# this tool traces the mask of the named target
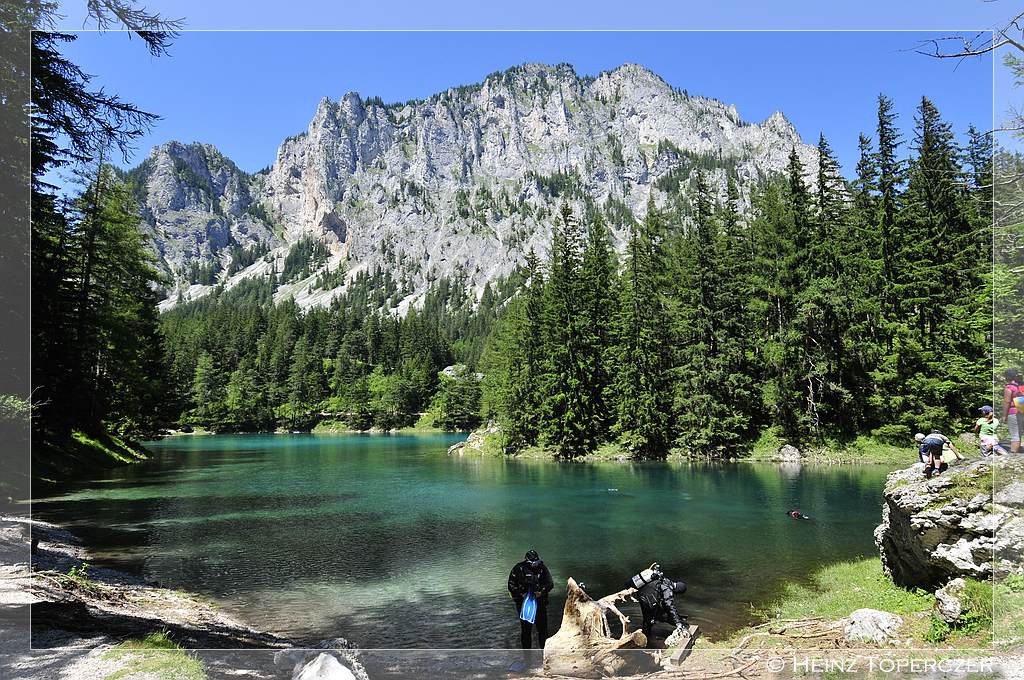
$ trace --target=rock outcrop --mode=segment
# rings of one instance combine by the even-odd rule
[[[472,431],[464,441],[457,442],[449,447],[447,451],[448,455],[477,455],[481,454],[489,436],[500,433],[500,429],[497,425],[490,423],[485,427]]]
[[[1018,458],[994,458],[957,463],[944,473],[925,480],[922,463],[891,473],[885,486],[882,524],[875,529],[875,539],[886,571],[898,585],[909,587],[937,588],[958,577],[987,578],[994,574],[998,576],[1022,570],[1021,551],[1024,546],[1024,521],[1020,514],[1021,500],[1015,486],[1024,471],[1024,461]]]
[[[812,181],[817,149],[803,143],[792,124],[779,112],[759,124],[743,121],[733,106],[678,90],[644,67],[630,63],[595,77],[579,76],[570,65],[527,64],[490,75],[481,83],[447,90],[423,100],[391,105],[350,92],[337,101],[322,99],[305,131],[284,141],[270,167],[247,175],[209,145],[169,143],[156,148],[146,162],[130,174],[139,187],[147,231],[173,283],[163,307],[208,293],[214,281],[230,287],[247,278],[277,275],[278,297],[290,295],[303,307],[327,304],[360,274],[386,270],[400,289],[392,306],[399,314],[420,301],[432,282],[446,277],[480,296],[485,285],[511,273],[531,250],[543,256],[549,247],[552,222],[566,200],[580,213],[586,200],[604,210],[616,247],[623,247],[633,218],[644,214],[649,196],[662,203],[668,191],[690,187],[694,168],[705,168],[713,188],[724,198],[727,171],[736,176],[742,203],[749,204],[751,191],[763,177],[784,170],[790,149],[796,149]],[[311,274],[296,280],[279,280],[288,249],[307,237],[322,243],[328,252]],[[249,257],[237,257],[240,248],[251,248]],[[206,266],[201,282],[193,273]],[[253,259],[251,249],[259,245],[260,256]]]
[[[210,144],[169,142],[153,148],[148,158],[137,168],[126,174],[133,184],[143,217],[142,231],[147,237],[161,269],[185,287],[201,267],[218,273],[231,266],[232,253],[242,249],[268,249],[284,244],[273,232],[272,225],[250,195],[251,178]]]

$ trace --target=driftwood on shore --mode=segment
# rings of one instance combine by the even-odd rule
[[[647,644],[646,635],[639,629],[630,631],[630,620],[616,607],[619,603],[631,600],[636,591],[630,588],[593,600],[574,579],[568,578],[567,594],[561,626],[558,632],[546,641],[544,651],[544,667],[546,674],[586,678],[657,670],[658,664],[651,653],[643,651]],[[614,638],[609,618],[609,614],[616,616],[621,627],[621,634]]]

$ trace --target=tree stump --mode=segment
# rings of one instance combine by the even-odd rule
[[[657,670],[659,666],[652,653],[643,651],[648,641],[641,630],[629,631],[629,619],[616,607],[617,603],[632,599],[635,589],[629,588],[594,601],[572,578],[567,580],[567,594],[561,626],[558,632],[546,641],[544,649],[544,669],[547,674],[586,678],[594,678],[619,674],[632,674]],[[622,634],[617,638],[613,638],[607,617],[609,613],[616,615],[622,625]]]

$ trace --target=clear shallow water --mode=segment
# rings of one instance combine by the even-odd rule
[[[818,565],[875,553],[871,532],[880,520],[881,493],[887,469],[879,467],[682,464],[558,464],[549,462],[449,457],[444,452],[458,435],[237,435],[177,437],[150,444],[156,455],[150,462],[121,468],[33,503],[36,517],[63,523],[83,537],[97,555],[95,562],[139,572],[162,585],[202,593],[259,628],[311,641],[341,635],[364,647],[515,647],[519,625],[505,589],[509,569],[530,548],[537,549],[552,571],[556,586],[550,611],[553,631],[560,617],[565,579],[571,575],[599,596],[622,588],[630,575],[654,561],[690,586],[679,607],[709,635],[722,634],[750,620],[750,605],[768,602],[786,581],[801,580]],[[794,506],[813,517],[813,521],[793,521],[783,513]]]

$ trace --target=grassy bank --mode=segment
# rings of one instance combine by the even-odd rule
[[[862,435],[851,441],[826,440],[820,444],[800,447],[802,461],[814,463],[839,464],[892,464],[906,466],[918,461],[912,440],[905,446],[895,446],[868,435]],[[770,429],[762,433],[745,455],[739,457],[744,460],[769,462],[779,460],[779,450],[788,442]]]
[[[764,623],[739,630],[725,639],[705,642],[705,646],[716,648],[733,648],[750,635],[760,635],[765,646],[793,646],[813,648],[822,641],[807,637],[778,635],[774,637],[765,631],[785,622],[820,619],[827,621],[837,621],[862,608],[875,609],[899,615],[904,622],[898,634],[901,640],[910,640],[913,647],[950,647],[970,648],[986,646],[992,640],[993,628],[992,614],[993,588],[989,583],[968,579],[967,595],[968,609],[956,626],[949,626],[933,615],[935,596],[925,590],[906,590],[895,585],[883,572],[880,560],[875,556],[829,565],[816,571],[807,583],[787,584],[776,600],[754,613]],[[996,586],[996,599],[1009,592],[1004,586]]]
[[[107,433],[93,434],[75,430],[66,436],[47,436],[40,442],[33,445],[32,456],[33,477],[38,480],[47,481],[55,481],[93,469],[103,469],[142,461],[148,458],[147,450],[135,442]]]
[[[801,462],[824,464],[872,464],[906,466],[918,460],[912,447],[902,447],[890,445],[869,436],[862,436],[850,442],[827,442],[820,447],[801,450]],[[769,432],[762,435],[749,450],[739,451],[733,461],[768,462],[780,461],[779,450],[786,442]],[[622,462],[630,459],[630,453],[622,446],[614,441],[602,445],[592,453],[575,459],[582,462]],[[483,442],[472,450],[475,456],[503,456],[504,439],[502,432],[482,434]],[[514,455],[520,459],[553,459],[557,456],[553,449],[541,446],[531,446]],[[707,460],[703,457],[688,455],[676,448],[669,453],[668,461]]]
[[[310,431],[315,434],[336,434],[375,433],[383,432],[405,434],[435,434],[446,433],[441,429],[428,424],[422,424],[418,422],[410,426],[383,431],[374,429],[366,430],[359,430],[349,427],[344,421],[338,420],[329,419],[318,422]]]
[[[120,667],[105,676],[104,680],[120,680],[124,678],[143,676],[163,678],[169,680],[206,680],[207,676],[202,662],[187,652],[168,638],[166,633],[160,632],[148,635],[144,638],[128,640],[117,645],[104,654],[104,659],[115,662]]]

